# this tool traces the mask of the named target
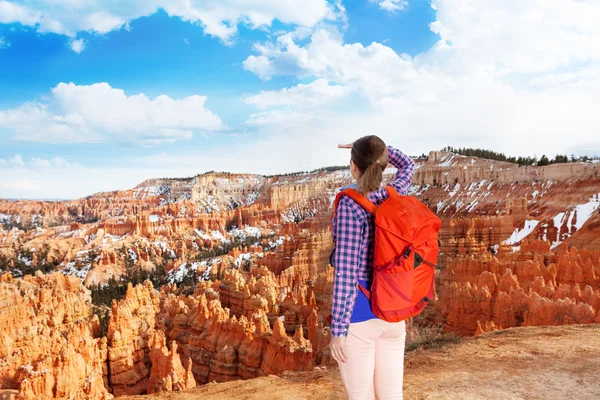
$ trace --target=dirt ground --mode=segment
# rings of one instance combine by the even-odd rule
[[[446,399],[451,400],[490,399],[542,399],[546,400],[563,399],[592,400],[600,399],[600,325],[576,325],[572,326],[514,328],[471,338],[466,338],[459,343],[445,345],[439,349],[418,350],[407,354],[405,371],[404,400],[423,400]],[[185,392],[125,397],[121,398],[143,400],[157,399],[180,400],[200,399],[205,400],[248,400],[269,399],[302,400],[306,399],[323,400],[346,399],[337,369],[329,369],[302,373],[291,373],[280,376],[268,376],[250,380],[206,385]]]

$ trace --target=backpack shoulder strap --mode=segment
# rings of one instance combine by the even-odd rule
[[[387,184],[386,189],[389,197],[396,197],[400,196],[400,195],[393,186]]]
[[[334,209],[337,210],[339,202],[344,195],[348,196],[354,200],[363,208],[371,214],[375,214],[379,206],[376,205],[367,198],[357,191],[353,189],[347,189],[337,194],[335,200],[334,205]]]

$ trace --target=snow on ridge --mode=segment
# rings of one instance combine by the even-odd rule
[[[247,239],[249,237],[256,237],[256,238],[260,237],[262,232],[261,228],[249,226],[245,226],[243,229],[237,228],[232,229],[228,232],[228,236],[238,239],[243,240]]]
[[[132,259],[134,264],[136,263],[138,258],[137,253],[130,248],[127,249],[130,260],[131,259]]]
[[[599,193],[592,196],[587,203],[576,205],[572,210],[561,212],[554,217],[553,220],[554,225],[557,230],[557,238],[551,245],[551,249],[558,247],[562,242],[568,238],[574,233],[583,227],[587,221],[591,218],[595,211],[600,208],[600,193]],[[566,233],[561,233],[561,231],[566,221]],[[576,219],[574,223],[572,221]]]
[[[443,161],[438,165],[441,167],[448,167],[453,165],[452,161],[454,160],[454,156],[453,154],[449,154],[445,156],[444,156],[441,161]]]
[[[214,230],[207,233],[200,229],[193,229],[200,238],[208,240],[218,240],[222,243],[231,243],[231,239],[237,239],[244,240],[249,237],[253,237],[260,238],[262,234],[262,229],[255,226],[246,226],[242,229],[236,228],[231,229],[227,234],[228,237],[225,237],[220,231]]]
[[[460,184],[458,183],[456,183],[454,187],[450,193],[449,194],[449,198],[452,198],[460,189]]]
[[[417,197],[423,194],[424,192],[428,191],[431,186],[430,184],[421,185],[413,184],[412,184],[408,190],[408,195]]]
[[[598,208],[600,207],[600,192],[589,199],[588,203],[583,204],[575,206],[575,212],[577,215],[577,220],[574,225],[577,230],[581,228]]]
[[[564,218],[566,214],[565,212],[562,212],[558,214],[553,218],[554,225],[557,229],[559,231],[561,230],[563,222],[564,222]]]
[[[111,238],[113,243],[117,241],[123,240],[129,233],[124,234],[126,235],[121,236],[105,233],[103,237],[103,244],[106,244],[108,238]]]
[[[241,267],[243,262],[251,260],[253,256],[258,256],[256,257],[260,258],[264,257],[264,253],[260,252],[252,253],[254,252],[249,252],[247,253],[241,253],[234,261],[234,265],[239,268]]]
[[[170,193],[171,189],[171,185],[164,184],[162,185],[158,185],[144,186],[136,188],[133,193],[133,198],[136,199],[141,198],[139,199],[144,199],[148,197],[158,196],[162,195],[166,193]],[[140,194],[143,196],[140,198]]]
[[[190,262],[184,262],[178,267],[169,271],[167,275],[170,283],[181,283],[185,277],[187,275],[192,271],[197,271],[199,267],[205,267],[205,271],[198,278],[197,276],[198,281],[206,281],[210,279],[210,275],[212,268],[215,263],[221,263],[222,261],[221,257],[217,257],[206,260]]]
[[[270,241],[268,242],[269,248],[265,249],[266,250],[272,250],[279,246],[283,245],[284,241],[285,243],[286,236],[280,236],[279,238],[273,241]]]
[[[466,209],[466,211],[469,212],[473,211],[478,204],[479,204],[479,200],[474,200]]]
[[[438,215],[443,208],[445,204],[445,202],[443,201],[439,201],[437,204],[437,210],[436,212]]]
[[[70,275],[75,276],[79,278],[83,281],[87,276],[88,273],[91,268],[92,264],[90,263],[85,266],[80,270],[77,270],[75,267],[76,262],[72,261],[67,263],[65,267],[63,268],[62,273],[65,275]]]
[[[535,220],[526,220],[523,229],[516,228],[515,230],[509,238],[502,243],[504,244],[513,245],[518,243],[532,233],[539,223],[539,221]]]
[[[345,169],[343,170],[338,170],[334,171],[329,174],[328,173],[328,177],[333,177],[334,181],[338,182],[344,179],[348,179],[353,178],[349,169]]]
[[[254,192],[247,195],[247,197],[246,204],[249,205],[254,203],[259,196],[259,194],[258,192]]]
[[[255,185],[259,186],[263,184],[263,181],[259,178],[255,176],[251,177],[233,176],[231,177],[218,177],[214,179],[213,183],[220,188],[225,190],[232,191],[242,189],[247,186],[251,185]]]

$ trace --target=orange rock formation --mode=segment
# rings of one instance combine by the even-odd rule
[[[442,285],[438,287],[440,311],[446,320],[448,330],[455,331],[465,335],[517,326],[556,325],[579,323],[600,323],[600,274],[599,251],[577,250],[573,247],[568,251],[562,250],[555,254],[550,251],[547,243],[536,242],[531,244],[524,243],[520,252],[498,258],[490,255],[477,257],[460,255],[448,261],[446,269],[439,278]],[[545,245],[545,251],[530,251]]]
[[[0,275],[0,324],[2,331],[0,338],[0,387],[4,389],[16,389],[15,399],[39,399],[43,398],[72,399],[107,399],[112,398],[105,385],[104,377],[106,373],[107,343],[105,338],[99,338],[99,318],[90,312],[89,293],[77,278],[56,273],[48,276],[39,275],[16,279],[7,274]]]

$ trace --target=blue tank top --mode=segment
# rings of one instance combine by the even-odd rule
[[[368,320],[378,318],[377,316],[372,313],[369,299],[365,295],[359,288],[357,288],[358,292],[355,304],[354,305],[351,317],[350,322],[351,323],[363,322]],[[357,281],[362,285],[368,290],[370,290],[370,285],[367,281],[361,280]]]

